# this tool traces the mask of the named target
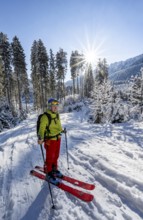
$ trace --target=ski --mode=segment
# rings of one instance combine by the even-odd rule
[[[73,178],[65,175],[63,175],[61,179],[72,184],[87,190],[92,190],[96,187],[94,186],[96,185],[87,183],[84,182]],[[37,166],[35,166],[35,169],[40,170],[38,171],[44,172],[44,171],[43,167]]]
[[[67,192],[80,199],[83,201],[87,202],[91,202],[93,200],[94,196],[90,194],[74,188],[67,185],[59,181],[59,184],[57,185],[49,182],[49,183],[54,185],[59,188]],[[46,175],[43,173],[37,172],[39,171],[31,170],[30,173],[31,175],[39,178],[40,179],[44,180],[48,182],[48,180],[46,180]]]

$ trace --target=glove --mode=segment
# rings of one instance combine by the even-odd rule
[[[43,139],[39,139],[38,142],[39,145],[43,145],[41,144],[45,141]]]

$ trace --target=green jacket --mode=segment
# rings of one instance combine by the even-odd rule
[[[58,113],[57,113],[54,113],[49,110],[46,111],[46,112],[51,115],[52,121],[51,119],[50,127],[49,125],[49,121],[47,116],[45,115],[47,114],[43,114],[40,120],[40,125],[38,135],[40,138],[44,140],[44,136],[46,140],[49,137],[49,139],[55,140],[58,138],[56,137],[50,138],[50,137],[55,136],[61,133],[63,129],[62,128],[60,118]],[[47,126],[49,126],[49,131],[46,130]],[[58,114],[58,116],[57,118],[57,114]]]

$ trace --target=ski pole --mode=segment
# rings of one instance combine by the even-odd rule
[[[52,209],[55,209],[55,205],[54,204],[52,192],[51,187],[49,182],[48,180],[48,184],[51,198],[52,202]],[[40,144],[42,155],[44,163],[45,163],[44,154],[42,146],[42,144]]]
[[[65,127],[64,129],[65,136],[66,148],[67,160],[67,164],[69,170],[69,163],[68,150],[67,137],[67,131]]]
[[[45,163],[44,154],[42,146],[42,144],[40,144],[42,155],[44,163]]]

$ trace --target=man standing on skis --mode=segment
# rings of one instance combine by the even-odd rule
[[[61,134],[63,131],[58,111],[58,107],[59,103],[58,101],[52,98],[48,100],[48,108],[46,112],[47,112],[50,117],[50,121],[46,114],[43,114],[41,118],[40,117],[40,122],[38,134],[38,144],[40,144],[41,145],[44,141],[44,147],[46,151],[46,158],[44,166],[44,170],[46,174],[46,177],[49,181],[54,183],[54,184],[58,183],[57,179],[54,177],[62,177],[62,175],[60,171],[58,169],[58,161],[60,150],[61,138]]]

